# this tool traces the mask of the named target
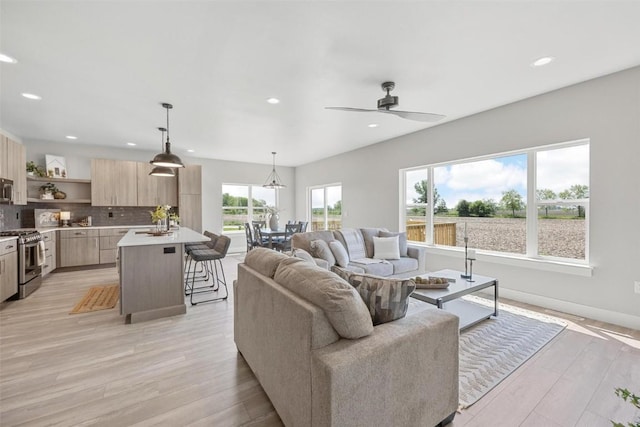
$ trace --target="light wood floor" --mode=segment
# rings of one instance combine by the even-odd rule
[[[278,416],[247,365],[237,353],[233,340],[233,297],[226,301],[189,307],[186,315],[126,326],[117,309],[74,315],[67,314],[90,286],[118,282],[115,268],[53,274],[44,281],[42,288],[25,300],[3,303],[0,308],[0,426],[74,425],[135,426],[282,426]],[[627,422],[640,415],[637,410],[614,395],[614,387],[626,387],[640,393],[640,332],[570,316],[561,316],[570,321],[569,327],[529,361],[473,406],[457,415],[452,426],[611,426],[609,419]],[[224,261],[229,283],[234,279],[239,257],[230,256]]]

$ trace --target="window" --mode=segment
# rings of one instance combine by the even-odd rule
[[[405,190],[404,205],[401,213],[409,240],[444,246],[463,246],[466,235],[469,247],[495,252],[525,255],[529,257],[554,258],[588,261],[588,252],[589,143],[580,141],[470,160],[414,168],[401,171]]]
[[[311,221],[311,231],[322,230],[335,230],[341,228],[342,220],[342,187],[338,184],[314,187],[309,188],[309,206]]]
[[[222,204],[223,232],[235,232],[244,230],[244,223],[256,220],[267,220],[267,206],[276,207],[276,194],[274,189],[269,189],[256,185],[244,185],[222,184]]]

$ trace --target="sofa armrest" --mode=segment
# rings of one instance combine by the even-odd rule
[[[458,404],[458,317],[441,310],[428,309],[392,322],[376,326],[373,334],[358,340],[341,340],[312,352],[313,426],[378,425],[435,425],[456,411]]]
[[[407,248],[407,256],[418,260],[418,272],[421,273],[426,272],[426,248],[418,246],[413,246],[409,245]]]

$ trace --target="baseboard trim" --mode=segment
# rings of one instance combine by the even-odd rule
[[[640,317],[589,306],[574,303],[555,299],[543,296],[531,294],[501,287],[499,291],[501,297],[502,297],[551,309],[574,315],[605,322],[637,330],[640,330]]]

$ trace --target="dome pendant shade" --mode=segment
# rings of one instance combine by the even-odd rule
[[[263,187],[265,188],[274,189],[286,188],[286,184],[283,184],[279,176],[276,171],[275,166],[275,158],[276,152],[272,152],[273,158],[273,167],[272,171],[269,175]]]
[[[171,148],[169,132],[169,110],[174,107],[170,104],[166,103],[162,103],[163,108],[167,109],[167,128],[166,126],[167,137],[164,151],[156,155],[150,163],[155,166],[170,168],[183,168],[184,166],[181,159],[176,155],[171,152]]]
[[[168,167],[160,166],[155,166],[149,174],[153,176],[168,177],[174,177],[175,173],[174,169]],[[164,133],[167,129],[161,127],[157,129],[162,132],[161,141],[161,148],[164,140]],[[153,163],[162,154],[158,154],[150,163]]]

